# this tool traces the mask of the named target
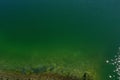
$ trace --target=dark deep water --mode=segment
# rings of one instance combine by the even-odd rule
[[[80,71],[91,71],[96,73],[99,77],[99,79],[104,80],[108,80],[107,74],[111,73],[111,66],[107,65],[104,60],[111,58],[117,51],[118,46],[119,48],[120,42],[120,1],[118,0],[82,0],[51,0],[53,1],[47,0],[39,0],[19,1],[1,0],[0,3],[0,59],[1,69],[4,68],[12,68],[15,66],[21,66],[21,63],[23,66],[27,65],[31,65],[35,66],[41,64],[54,64],[63,66],[70,67],[70,69],[79,69],[80,67]]]

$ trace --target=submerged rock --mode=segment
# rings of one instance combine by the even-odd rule
[[[36,74],[43,73],[47,71],[47,67],[43,66],[41,67],[35,68],[31,68],[31,71]]]
[[[83,75],[81,80],[93,80],[91,76],[87,73],[83,73],[85,74]]]

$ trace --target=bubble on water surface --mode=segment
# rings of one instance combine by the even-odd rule
[[[108,78],[112,80],[117,80],[115,79],[120,80],[120,48],[119,46],[117,54],[115,55],[113,59],[107,60],[106,59],[106,63],[112,65],[114,68],[112,72],[114,73],[108,75]]]

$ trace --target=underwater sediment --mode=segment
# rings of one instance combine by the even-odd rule
[[[25,69],[21,71],[1,71],[0,74],[0,80],[94,80],[92,76],[90,74],[86,73],[83,74],[79,76],[80,77],[70,74],[71,73],[61,74],[56,72],[56,73],[51,72],[53,71],[50,72],[49,70],[49,72],[45,70],[44,66],[43,68],[39,69],[36,68],[35,70],[35,68],[30,70],[32,71],[30,72],[25,71]]]
[[[25,75],[17,73],[0,73],[0,80],[93,80],[89,75],[85,73],[83,76],[84,77],[78,78],[74,76],[68,76],[70,75],[66,76],[57,74],[53,73],[55,74],[49,73],[44,74],[46,73],[43,74],[38,74],[40,75],[33,74]]]

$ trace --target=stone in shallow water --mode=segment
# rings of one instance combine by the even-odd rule
[[[91,76],[87,73],[83,73],[85,74],[83,75],[81,80],[93,80]]]
[[[32,72],[36,74],[41,73],[43,73],[47,71],[47,67],[43,66],[41,67],[35,68],[31,68]]]

